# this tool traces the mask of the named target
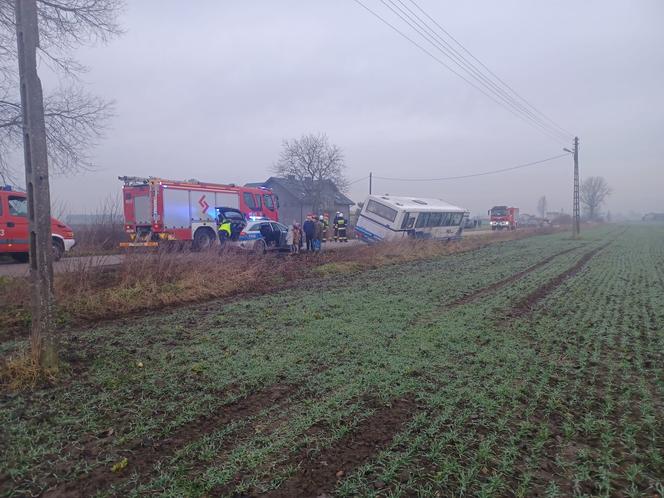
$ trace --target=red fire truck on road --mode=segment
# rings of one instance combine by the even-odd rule
[[[270,189],[200,182],[195,180],[183,181],[176,181],[153,177],[145,178],[123,176],[118,178],[123,182],[124,227],[130,238],[130,242],[122,243],[120,247],[155,247],[165,241],[192,241],[196,249],[204,249],[214,244],[217,239],[217,207],[237,208],[247,216],[263,217],[278,221],[278,200]]]
[[[488,211],[490,218],[490,225],[492,230],[500,230],[504,229],[515,230],[518,225],[519,208],[503,206],[495,206]]]

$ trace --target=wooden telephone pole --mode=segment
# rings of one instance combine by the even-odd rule
[[[39,45],[37,0],[15,0],[15,11],[18,51],[21,101],[23,118],[23,138],[29,225],[29,245],[31,304],[31,351],[34,361],[46,369],[56,369],[58,364],[57,344],[53,329],[53,311],[54,307],[50,199],[46,137],[42,88],[37,72],[36,50]]]

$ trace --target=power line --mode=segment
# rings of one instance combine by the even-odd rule
[[[533,121],[536,125],[546,129],[553,134],[559,134],[563,139],[570,140],[568,134],[557,129],[557,125],[552,126],[507,91],[503,86],[488,75],[469,60],[414,11],[405,4],[403,0],[396,0],[402,7],[398,5],[392,0],[387,1],[409,19],[404,18],[383,0],[379,1],[413,28],[427,41],[442,53],[462,70],[486,89],[517,111],[523,114],[525,118]],[[431,19],[416,3],[411,0],[412,3]],[[417,25],[416,29],[409,21]]]
[[[369,178],[369,175],[367,175],[363,177],[356,180],[352,181],[348,183],[349,186],[359,182],[365,180]]]
[[[466,59],[452,53],[442,44],[436,40],[435,36],[441,39],[448,47],[452,48],[443,38],[437,35],[433,29],[413,12],[413,17],[395,4],[393,0],[388,0],[391,5],[387,4],[385,0],[379,0],[385,6],[442,54],[454,63],[472,79],[499,100],[498,104],[503,106],[528,123],[535,126],[555,140],[565,144],[569,141],[568,137],[547,125],[531,112],[526,110],[504,91],[471,64]],[[424,28],[435,34],[433,35],[423,31]],[[463,78],[468,83],[472,83],[465,78]],[[474,87],[479,89],[474,83]]]
[[[480,60],[474,55],[459,41],[438,22],[418,5],[415,0],[409,0],[416,8],[430,20],[445,34],[467,54],[501,83],[515,96],[521,100],[534,111],[567,135],[572,136],[575,134],[561,126],[538,109],[522,96],[507,83],[496,74]]]
[[[377,176],[376,175],[372,176],[377,179],[395,181],[406,181],[410,182],[429,181],[437,181],[452,180],[476,177],[491,175],[500,173],[524,168],[541,164],[555,160],[569,155],[569,153],[565,153],[537,161],[527,163],[505,168],[478,173],[465,175],[454,176],[435,178],[397,178]]]
[[[431,35],[424,33],[421,29],[414,25],[414,19],[406,14],[407,19],[392,7],[386,4],[384,0],[379,0],[434,47],[468,74],[477,84],[466,77],[402,31],[393,24],[359,0],[353,0],[359,5],[427,55],[490,99],[527,123],[537,127],[542,132],[558,142],[567,144],[567,136],[545,124],[526,112],[514,103],[513,99],[506,97],[487,84],[482,79],[465,68],[450,55],[448,50]],[[461,59],[469,64],[466,58]],[[475,72],[480,71],[475,68]]]

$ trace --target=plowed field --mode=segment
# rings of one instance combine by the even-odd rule
[[[581,240],[572,241],[566,233],[532,237],[428,261],[382,267],[258,297],[206,303],[70,331],[63,335],[63,353],[69,372],[55,384],[27,392],[0,392],[0,493],[4,496],[270,496],[274,497],[319,496],[664,496],[664,227],[608,226],[585,231]],[[0,354],[7,355],[23,346],[20,340],[0,343]]]

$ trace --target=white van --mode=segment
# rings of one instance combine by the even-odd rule
[[[462,238],[463,222],[470,212],[466,209],[452,205],[442,200],[425,198],[369,195],[365,201],[359,216],[356,227],[356,233],[359,238],[367,242],[374,242],[382,240],[393,240],[408,237],[425,239],[450,240]]]

